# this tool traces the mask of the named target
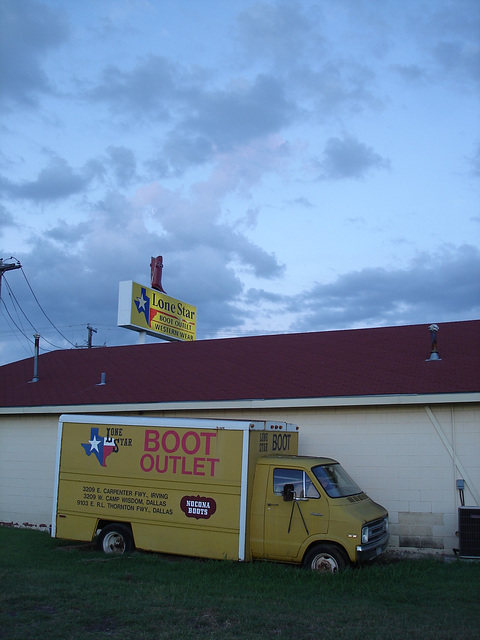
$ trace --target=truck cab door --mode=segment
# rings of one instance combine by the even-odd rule
[[[327,533],[329,517],[328,503],[325,498],[321,496],[310,477],[305,470],[279,467],[271,468],[267,485],[265,506],[264,547],[265,557],[275,559],[294,559],[298,557],[301,547],[307,538],[319,533]]]

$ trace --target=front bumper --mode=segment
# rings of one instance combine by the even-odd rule
[[[356,546],[356,552],[357,562],[361,563],[370,561],[382,553],[387,548],[390,535],[387,531],[381,538],[369,544],[361,545]]]

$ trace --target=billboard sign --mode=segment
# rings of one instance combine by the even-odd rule
[[[171,341],[192,341],[196,339],[196,307],[166,295],[164,292],[143,286],[132,281],[119,282],[118,326],[149,334],[155,337]]]

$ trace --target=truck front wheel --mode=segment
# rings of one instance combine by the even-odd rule
[[[335,573],[341,571],[346,568],[348,561],[343,551],[339,548],[333,545],[327,544],[318,544],[313,547],[305,555],[303,563],[304,568],[324,573]]]
[[[110,524],[103,528],[100,533],[98,539],[98,547],[106,554],[121,555],[132,551],[134,547],[133,537],[129,528],[121,524]]]

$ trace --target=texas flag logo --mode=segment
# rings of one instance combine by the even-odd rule
[[[95,427],[91,427],[91,437],[88,443],[82,443],[82,446],[88,456],[94,455],[102,467],[106,467],[106,458],[112,453],[118,451],[114,438],[99,436],[99,429]]]
[[[151,316],[150,311],[150,297],[146,293],[146,288],[142,286],[141,291],[141,296],[135,298],[134,302],[136,306],[137,310],[139,314],[144,314],[146,323],[150,325]]]
[[[170,317],[178,319],[177,317],[169,314],[161,314],[158,309],[153,306],[155,303],[155,295],[152,304],[150,298],[147,294],[146,288],[142,286],[141,291],[141,295],[136,297],[134,301],[137,311],[140,315],[144,315],[146,324],[150,327],[152,326],[152,320],[161,321],[161,318],[155,316],[169,315]]]

